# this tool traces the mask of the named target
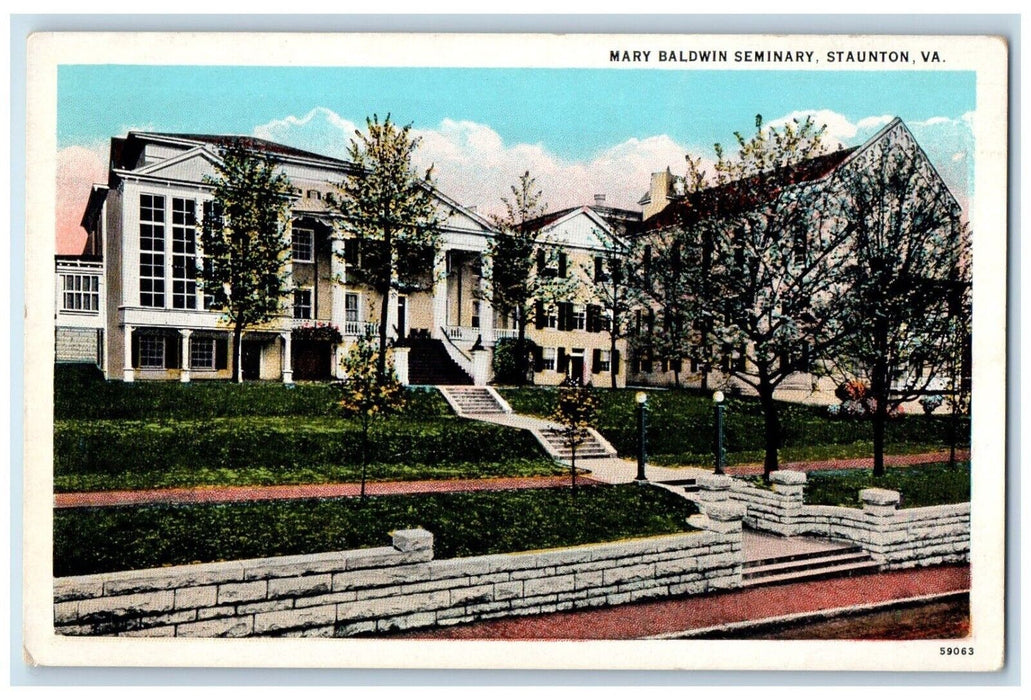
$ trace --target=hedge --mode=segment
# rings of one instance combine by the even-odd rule
[[[385,545],[391,530],[423,526],[434,534],[436,559],[574,545],[688,531],[687,518],[697,510],[689,501],[659,488],[634,485],[579,487],[575,500],[569,488],[371,497],[362,505],[357,499],[338,499],[204,505],[177,505],[64,510],[55,511],[53,573],[57,577],[190,563],[321,552]]]
[[[357,421],[329,418],[306,418],[303,422],[288,418],[245,417],[204,420],[122,421],[57,421],[54,429],[55,474],[116,473],[133,470],[266,468],[290,470],[314,465],[361,464],[361,432]],[[544,456],[531,433],[486,423],[455,419],[414,420],[402,417],[375,421],[370,428],[369,462],[389,463],[444,464],[454,462],[485,462]]]

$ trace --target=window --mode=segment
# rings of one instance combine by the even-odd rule
[[[91,275],[73,274],[62,275],[62,310],[70,311],[99,312],[99,277]]]
[[[547,307],[543,324],[545,328],[557,329],[559,326],[559,312],[557,306],[553,305]]]
[[[214,370],[216,366],[216,361],[215,338],[192,337],[190,347],[190,365],[191,369],[202,370]]]
[[[165,369],[165,337],[156,335],[142,335],[139,339],[139,356],[141,369]]]
[[[292,235],[292,257],[295,262],[313,262],[314,258],[314,231],[310,229],[298,228],[294,228]]]
[[[165,243],[164,239],[165,201],[163,196],[142,194],[140,200],[140,262],[139,266],[140,286],[140,305],[150,307],[165,307],[165,289],[164,272],[165,256],[164,251]]]
[[[312,319],[312,289],[300,289],[294,291],[293,319]]]
[[[196,203],[192,200],[173,198],[172,203],[172,294],[173,308],[182,309],[196,309],[197,273],[196,238]]]
[[[360,320],[359,315],[359,295],[355,293],[345,293],[345,321],[356,323]]]
[[[611,370],[611,350],[599,350],[597,367],[593,368],[595,372],[607,372]]]
[[[471,320],[471,327],[476,329],[480,329],[480,316],[481,310],[480,301],[476,300],[472,301],[473,308]]]
[[[571,315],[572,321],[570,329],[573,330],[586,330],[586,318],[587,314],[585,305],[578,305],[574,304],[572,307],[572,311]]]
[[[556,369],[557,348],[552,347],[542,348],[542,369],[552,371]]]

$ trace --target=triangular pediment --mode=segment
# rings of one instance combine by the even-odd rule
[[[551,244],[591,249],[611,249],[614,244],[621,245],[621,241],[606,221],[588,207],[582,207],[571,212],[541,230],[541,239]]]
[[[184,152],[179,155],[147,165],[135,171],[135,175],[180,181],[201,182],[205,176],[212,176],[216,174],[215,165],[218,161],[218,157],[205,148],[200,147]]]

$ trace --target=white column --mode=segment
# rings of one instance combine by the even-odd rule
[[[480,289],[482,295],[480,299],[480,332],[482,339],[482,343],[486,346],[493,346],[495,340],[494,333],[494,313],[492,303],[488,295],[489,287],[486,277],[482,275],[482,266],[486,262],[481,260],[481,266]]]
[[[190,350],[190,339],[193,331],[186,329],[180,330],[181,340],[181,362],[180,381],[184,383],[190,382],[191,378],[190,373],[191,369]]]
[[[289,332],[279,334],[283,341],[282,356],[282,380],[284,384],[293,384],[292,373],[292,360],[291,356],[292,350],[292,334]]]
[[[126,324],[123,326],[124,340],[123,365],[123,382],[134,382],[134,369],[132,365],[132,340],[133,326]]]
[[[475,386],[486,386],[490,378],[490,363],[491,351],[486,349],[478,349],[472,351],[473,361],[473,382]]]
[[[393,358],[394,368],[399,382],[405,386],[409,385],[409,352],[410,348],[406,347],[395,347],[393,350]]]
[[[345,265],[342,259],[343,249],[343,242],[333,237],[331,246],[332,250],[330,259],[331,281],[331,322],[342,332],[344,328],[345,314]]]
[[[446,261],[447,251],[442,249],[436,257],[434,262],[433,309],[433,327],[430,334],[434,337],[439,338],[441,334],[440,328],[447,324],[447,309],[448,305],[447,294],[447,276]]]

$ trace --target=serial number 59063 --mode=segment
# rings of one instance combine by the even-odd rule
[[[940,655],[951,656],[965,656],[974,654],[974,647],[944,647],[944,646],[940,648]]]

